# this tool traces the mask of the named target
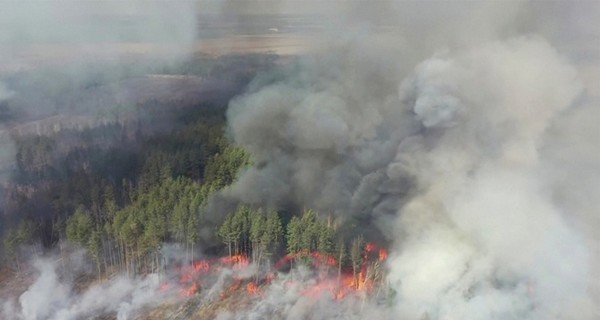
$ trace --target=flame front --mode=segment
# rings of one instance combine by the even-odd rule
[[[370,294],[383,278],[381,274],[382,266],[388,257],[388,252],[372,243],[367,243],[364,250],[362,264],[358,270],[342,269],[342,264],[333,256],[319,252],[309,252],[305,251],[284,257],[274,265],[276,271],[296,262],[308,263],[314,270],[319,272],[315,283],[301,290],[302,295],[316,299],[325,294],[329,294],[336,300],[341,300],[352,295]],[[214,259],[196,260],[189,266],[179,268],[180,275],[179,280],[181,297],[191,297],[200,292],[205,279],[213,277],[224,268],[228,268],[234,271],[243,271],[251,265],[248,257],[243,255],[234,255]],[[264,296],[264,288],[277,278],[278,271],[268,273],[251,281],[238,278],[234,275],[233,280],[221,294],[221,299],[225,299],[237,293],[240,288],[245,285],[247,297]],[[161,286],[161,291],[166,291],[171,287],[166,283]]]
[[[262,296],[262,291],[261,289],[256,282],[249,282],[246,288],[249,295],[254,296],[258,295]]]

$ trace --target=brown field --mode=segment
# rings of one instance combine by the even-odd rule
[[[37,67],[93,60],[100,61],[125,60],[142,56],[151,57],[171,57],[176,58],[199,53],[217,56],[234,53],[272,53],[280,55],[296,55],[309,51],[315,42],[315,38],[310,36],[294,34],[270,34],[266,35],[245,36],[240,35],[200,40],[189,45],[176,45],[152,43],[107,43],[85,44],[30,44],[8,48],[0,48],[0,52],[10,51],[9,60],[4,60],[0,65],[0,73],[11,72],[33,69]]]

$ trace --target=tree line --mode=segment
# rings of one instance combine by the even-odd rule
[[[2,201],[0,218],[4,232],[0,250],[2,264],[18,269],[26,256],[58,246],[62,248],[65,241],[86,248],[97,265],[98,273],[121,271],[132,273],[156,270],[161,265],[160,252],[163,242],[181,243],[190,257],[198,240],[199,226],[203,223],[202,208],[209,195],[231,183],[240,169],[249,163],[249,156],[245,151],[229,143],[224,135],[224,106],[203,106],[181,111],[182,121],[174,125],[173,130],[144,135],[136,133],[136,124],[109,124],[81,130],[65,130],[45,135],[15,136],[16,164]]]
[[[275,209],[241,205],[223,218],[223,223],[217,226],[208,221],[204,209],[209,196],[233,183],[241,169],[251,164],[251,157],[246,151],[230,143],[225,136],[225,105],[215,104],[176,109],[170,130],[143,129],[162,121],[160,113],[152,113],[143,121],[124,123],[116,122],[83,129],[67,129],[40,135],[14,136],[16,153],[14,170],[3,195],[0,217],[4,232],[0,251],[3,265],[19,269],[27,255],[58,247],[66,252],[72,245],[85,248],[94,262],[98,276],[119,272],[133,274],[153,272],[165,267],[161,251],[165,243],[176,243],[182,246],[189,262],[193,259],[203,231],[208,225],[223,245],[221,254],[246,256],[259,265],[267,265],[284,256],[295,256],[293,263],[308,263],[312,258],[310,254],[315,252],[336,258],[339,273],[343,267],[352,268],[355,275],[363,264],[365,242],[362,238],[342,239],[335,221],[311,209],[285,217]],[[273,63],[255,55],[249,60],[233,56],[223,58],[209,69],[197,71],[238,79],[236,70],[242,70],[244,82],[250,81],[263,64]]]

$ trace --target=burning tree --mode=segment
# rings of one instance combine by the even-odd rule
[[[236,266],[233,268],[247,268],[252,261],[258,268],[252,280],[248,278],[234,278],[233,285],[224,291],[232,293],[244,287],[249,295],[260,295],[263,291],[262,287],[275,280],[283,269],[294,264],[302,264],[315,271],[316,282],[301,290],[305,295],[316,297],[322,294],[331,294],[334,299],[342,299],[349,295],[360,293],[365,297],[373,293],[383,282],[384,276],[383,263],[387,258],[387,253],[384,249],[366,241],[361,234],[348,243],[337,234],[335,226],[331,220],[319,219],[317,211],[307,210],[300,216],[294,216],[285,227],[286,232],[277,212],[242,205],[228,215],[218,231],[218,235],[227,247],[228,256],[215,260],[194,261],[192,270],[180,281],[186,289],[184,296],[192,295],[199,291],[200,286],[196,280],[223,266]],[[276,254],[281,243],[287,243],[287,253],[274,266],[275,271],[260,270],[267,260]]]
[[[363,263],[364,259],[363,252],[364,240],[362,236],[358,236],[360,237],[355,238],[352,243],[350,255],[351,259],[353,276],[353,286],[357,289],[359,285],[361,279],[358,278],[359,272]]]

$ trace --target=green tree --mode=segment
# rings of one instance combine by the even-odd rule
[[[103,201],[103,209],[105,212],[106,217],[107,215],[107,220],[111,221],[114,217],[118,208],[118,207],[115,196],[114,190],[111,185],[107,185],[104,190]]]
[[[93,231],[93,227],[92,220],[89,213],[85,209],[83,206],[79,206],[76,210],[74,214],[68,219],[67,224],[66,230],[67,240],[80,245],[84,247],[87,247],[90,237]]]
[[[233,215],[229,214],[225,219],[223,223],[219,228],[217,232],[218,236],[228,248],[228,253],[231,258],[233,251],[233,246],[237,238],[237,235],[234,229],[233,224]]]
[[[199,221],[199,217],[197,212],[190,210],[190,215],[187,226],[186,235],[187,233],[186,241],[189,246],[191,246],[190,253],[191,251],[191,260],[194,260],[194,245],[199,239],[199,227],[200,229]]]
[[[267,256],[273,253],[276,251],[279,244],[283,239],[284,234],[281,219],[276,211],[272,211],[268,216],[266,220],[266,231],[263,236],[264,237],[263,242],[267,243]]]
[[[334,245],[334,241],[335,233],[334,229],[330,227],[324,223],[320,223],[317,227],[318,231],[317,250],[323,254],[328,255],[333,255],[335,251]]]
[[[302,249],[302,240],[301,242],[302,234],[302,228],[300,219],[295,215],[290,221],[287,226],[287,250],[289,254],[294,254],[300,252]]]
[[[210,158],[205,169],[205,179],[210,182],[216,182],[219,188],[229,185],[234,182],[240,169],[249,165],[250,163],[250,158],[248,153],[241,148],[229,145],[227,145],[221,152]]]
[[[267,232],[267,228],[266,219],[262,211],[263,210],[252,210],[250,214],[250,239],[252,247],[252,259],[254,263],[260,265],[263,254],[266,250],[267,242],[266,244],[267,237],[265,236]]]
[[[236,251],[236,255],[243,254],[248,254],[249,250],[250,234],[250,222],[249,215],[252,210],[248,207],[243,205],[238,208],[235,213],[232,220],[232,228],[234,232],[235,237],[234,246]]]
[[[95,262],[96,263],[98,276],[99,278],[101,275],[101,261],[103,252],[101,230],[94,230],[89,237],[88,243],[87,244],[87,248],[88,252]]]

